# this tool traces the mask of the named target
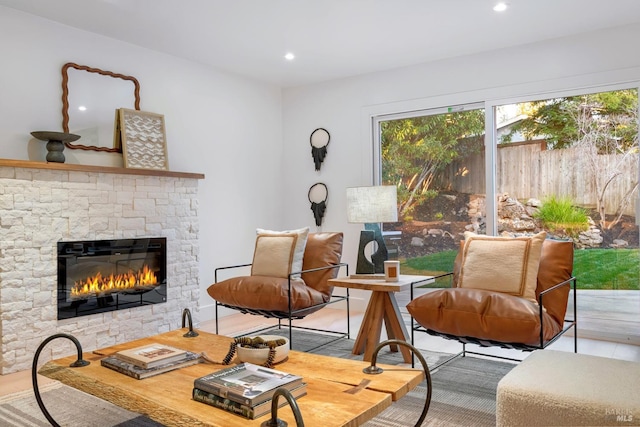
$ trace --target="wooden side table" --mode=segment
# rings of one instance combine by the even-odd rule
[[[402,340],[410,342],[410,337],[401,315],[395,296],[395,292],[402,291],[422,282],[426,284],[434,281],[434,276],[400,275],[398,282],[385,282],[384,277],[380,279],[358,278],[340,278],[328,280],[332,286],[373,291],[365,313],[364,318],[352,351],[355,356],[364,353],[364,361],[370,361],[376,346],[380,343],[380,339],[383,321],[384,321],[388,338]],[[411,363],[411,352],[409,348],[400,345],[400,350],[406,363]],[[392,351],[398,351],[398,346],[392,346]]]

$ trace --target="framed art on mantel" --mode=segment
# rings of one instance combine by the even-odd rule
[[[116,122],[116,134],[120,136],[125,168],[169,170],[164,117],[160,114],[120,108],[117,113]]]

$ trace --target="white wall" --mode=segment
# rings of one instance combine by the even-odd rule
[[[375,114],[414,110],[505,98],[627,81],[640,80],[640,56],[635,54],[640,36],[640,26],[636,25],[474,55],[462,57],[314,85],[287,89],[283,91],[285,190],[291,199],[284,218],[285,223],[297,223],[312,217],[306,195],[309,187],[316,182],[324,182],[328,185],[329,199],[323,229],[346,231],[343,261],[355,266],[360,225],[346,223],[345,190],[349,186],[371,185],[373,181],[373,159],[370,129],[370,117]],[[309,148],[309,135],[316,127],[324,127],[331,133],[331,140],[327,157],[319,173],[314,171]]]
[[[62,131],[61,68],[67,61],[137,77],[141,86],[141,110],[165,114],[170,170],[204,173],[206,178],[199,183],[200,219],[200,272],[202,319],[213,315],[206,308],[210,301],[204,289],[213,281],[213,269],[217,266],[250,261],[256,227],[279,228],[283,226],[284,210],[281,203],[282,163],[282,143],[281,90],[277,87],[219,71],[194,63],[72,28],[6,8],[0,7],[0,152],[0,158],[42,161],[45,154],[44,144],[33,139],[29,132],[36,130]],[[67,163],[112,165],[121,155],[65,149]]]

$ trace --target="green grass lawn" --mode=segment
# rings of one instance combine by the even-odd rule
[[[577,279],[577,288],[582,289],[640,290],[640,253],[638,249],[583,249],[574,251],[574,274]],[[409,274],[437,275],[452,271],[454,261],[457,251],[452,250],[401,261],[401,273]],[[448,286],[450,277],[440,279],[430,287],[437,287]]]
[[[402,274],[429,275],[434,276],[452,271],[455,258],[458,252],[454,250],[450,250],[424,256],[408,259],[401,261],[401,265],[400,270]],[[438,279],[434,283],[423,287],[449,287],[450,277]]]

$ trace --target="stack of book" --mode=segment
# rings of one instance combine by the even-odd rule
[[[254,419],[270,413],[273,395],[277,389],[283,387],[289,390],[295,399],[306,395],[307,389],[302,377],[248,363],[241,364],[221,370],[194,380],[193,399],[244,417],[250,419]],[[280,398],[278,402],[279,406],[283,406],[287,403],[285,398]]]
[[[192,352],[161,344],[151,344],[118,352],[101,360],[101,365],[137,379],[142,379],[180,368],[196,364],[200,362],[200,355]]]

